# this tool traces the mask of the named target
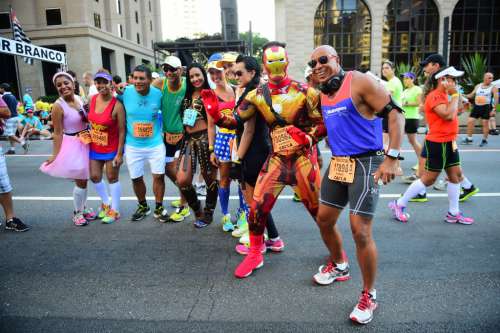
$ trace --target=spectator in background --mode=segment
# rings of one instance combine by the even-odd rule
[[[122,83],[122,80],[120,76],[116,75],[112,77],[112,86],[113,96],[117,97],[116,89],[118,89],[118,85]]]
[[[50,139],[52,135],[48,130],[44,129],[40,119],[36,116],[34,116],[34,112],[32,108],[26,108],[26,115],[22,121],[20,122],[23,127],[21,137],[22,140],[29,139],[30,136],[35,135],[39,135],[41,139]]]
[[[29,87],[25,89],[25,93],[23,97],[23,99],[24,109],[26,110],[29,108],[33,109],[33,100],[31,96],[32,92],[32,88]]]
[[[11,92],[11,86],[7,83],[2,83],[0,86],[0,92],[4,101],[7,105],[10,111],[10,117],[5,120],[4,135],[8,137],[10,146],[6,154],[15,154],[15,144],[19,142],[26,151],[27,146],[24,140],[22,140],[16,136],[17,127],[19,119],[17,109],[18,102],[15,96]]]
[[[90,101],[91,96],[98,94],[98,91],[94,83],[94,76],[91,72],[87,71],[83,74],[84,91],[85,89],[86,95],[86,101],[87,103],[89,99]]]
[[[83,98],[85,98],[86,94],[84,90],[77,80],[77,76],[75,72],[71,70],[68,70],[67,73],[69,74],[73,77],[75,84],[75,95],[77,95]]]

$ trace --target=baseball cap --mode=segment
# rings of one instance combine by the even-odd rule
[[[439,79],[446,76],[457,77],[461,77],[464,73],[464,71],[461,71],[457,70],[452,66],[449,67],[437,73],[435,76],[436,79]]]
[[[414,73],[410,72],[405,72],[403,75],[403,77],[407,77],[413,79],[417,78],[416,77],[416,75]]]
[[[163,64],[166,64],[174,68],[178,68],[183,66],[182,65],[181,61],[178,57],[174,56],[167,56]]]
[[[34,112],[33,109],[34,108],[28,107],[26,109],[27,114],[28,113],[33,113]]]
[[[219,61],[220,61],[224,58],[223,57],[222,53],[214,53],[209,57],[207,66],[207,70],[214,69],[221,71],[223,70],[222,66],[218,67]]]
[[[420,66],[423,67],[430,63],[438,63],[441,67],[445,67],[446,66],[446,62],[442,56],[443,55],[437,54],[431,54],[433,55],[429,55],[426,59],[421,62],[420,61]]]
[[[223,67],[223,63],[235,63],[238,56],[238,54],[231,52],[227,52],[222,54],[222,59],[219,60],[217,65],[220,67]]]

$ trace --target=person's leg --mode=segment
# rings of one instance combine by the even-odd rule
[[[422,148],[422,147],[419,142],[418,142],[416,133],[409,133],[408,135],[407,133],[408,139],[414,150],[417,156],[417,159],[419,159],[421,154]]]
[[[231,163],[223,162],[219,164],[219,175],[220,179],[218,192],[219,200],[221,207],[221,211],[223,215],[226,219],[230,219],[229,208],[230,184],[231,180],[229,176],[230,164]],[[224,217],[223,222],[224,224]]]
[[[315,220],[318,211],[320,188],[320,183],[321,179],[320,170],[316,159],[316,163],[312,163],[308,155],[298,157],[296,162],[290,165],[295,176],[296,184],[294,187],[294,191],[300,198],[302,202],[310,214]]]
[[[374,288],[377,266],[377,251],[375,243],[372,236],[372,218],[359,215],[349,215],[352,234],[356,247],[356,252],[362,276],[363,284],[363,290],[372,291]]]
[[[482,143],[487,143],[487,141],[489,133],[489,119],[483,119],[481,120],[482,124],[482,130],[483,134]]]
[[[336,225],[339,216],[342,210],[341,208],[332,206],[327,204],[320,203],[316,220],[322,239],[329,252],[330,261],[337,264],[340,264],[344,262],[342,241],[342,237]],[[323,184],[327,184],[324,181]],[[326,189],[322,189],[324,192]]]
[[[94,186],[95,190],[101,199],[102,203],[101,211],[107,209],[110,203],[109,196],[106,185],[102,178],[104,165],[105,165],[105,161],[98,160],[94,160],[90,159],[90,178]],[[104,217],[104,215],[99,212],[100,218]]]
[[[196,191],[192,183],[193,179],[192,164],[191,159],[191,155],[181,154],[179,161],[179,166],[176,178],[177,179],[177,183],[182,195],[186,200],[188,205],[193,211],[197,219],[202,217],[201,203],[198,198]]]
[[[121,189],[121,185],[119,181],[119,173],[120,167],[114,167],[112,161],[107,161],[105,165],[106,169],[106,174],[109,186],[111,197],[111,208],[112,212],[117,213],[110,217],[113,218],[113,221],[119,217],[120,207]],[[111,220],[106,218],[106,221],[102,221],[107,223],[112,222]]]
[[[474,129],[475,121],[476,119],[472,117],[469,117],[467,120],[467,131],[466,129],[467,136],[464,140],[465,143],[469,143],[473,141],[472,137]],[[473,110],[472,112],[474,112]]]

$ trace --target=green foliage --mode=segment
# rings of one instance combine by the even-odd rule
[[[262,50],[262,46],[268,42],[269,42],[269,40],[258,33],[252,33],[253,54],[251,55],[259,59],[261,58]],[[244,40],[247,44],[248,47],[249,32],[242,32],[244,33],[239,33],[239,38],[240,40]]]
[[[402,75],[407,72],[411,72],[415,74],[417,77],[415,84],[420,85],[424,84],[425,80],[425,77],[423,71],[420,66],[420,58],[415,58],[413,59],[413,63],[412,65],[404,63],[402,63],[396,64],[395,73],[396,76],[402,79]]]
[[[47,103],[53,103],[60,97],[57,95],[49,95],[45,96],[41,96],[40,99],[42,102]]]
[[[475,86],[483,81],[483,77],[487,70],[486,58],[478,53],[474,54],[461,60],[461,64],[466,73],[465,79],[463,85],[465,93],[469,93],[473,90]]]

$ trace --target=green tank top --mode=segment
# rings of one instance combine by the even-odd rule
[[[162,108],[163,128],[163,132],[166,132],[174,134],[183,133],[183,125],[181,117],[181,110],[182,102],[184,98],[186,90],[186,84],[184,76],[181,80],[181,87],[176,91],[171,91],[168,86],[166,77],[164,80],[162,90]]]

